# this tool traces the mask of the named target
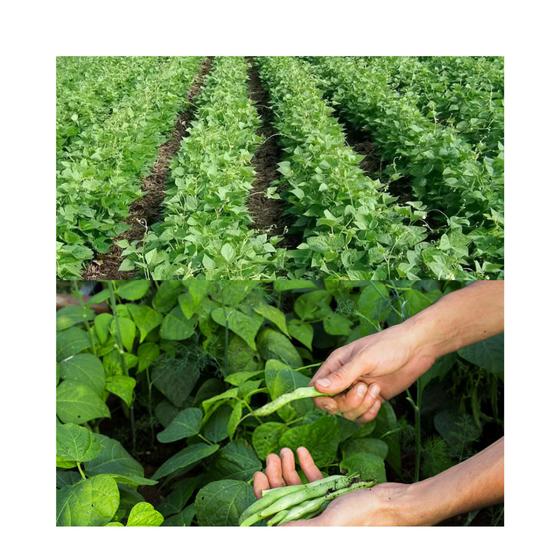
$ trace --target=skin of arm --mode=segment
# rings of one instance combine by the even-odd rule
[[[504,439],[502,438],[489,447],[463,462],[431,478],[413,484],[383,483],[370,489],[358,490],[334,500],[321,515],[309,520],[291,522],[285,526],[403,526],[434,525],[456,515],[502,502],[504,495]],[[279,455],[269,455],[265,472],[256,473],[254,479],[255,494],[260,497],[263,489],[302,483],[295,469],[294,454],[288,449],[283,449]],[[299,448],[297,452],[300,465],[309,480],[316,480],[322,477],[306,448]]]
[[[348,419],[364,423],[374,419],[384,399],[392,398],[409,387],[432,366],[436,359],[448,353],[501,332],[504,324],[503,281],[478,281],[462,289],[446,295],[426,309],[400,324],[360,339],[334,351],[317,371],[311,382],[318,390],[327,393],[341,393],[333,397],[320,397],[315,400],[317,406],[333,413],[340,413]]]

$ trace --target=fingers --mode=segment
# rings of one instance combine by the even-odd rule
[[[282,464],[281,460],[279,456],[275,454],[270,454],[267,456],[266,463],[265,474],[268,479],[271,488],[274,488],[286,485],[282,475]]]
[[[324,478],[320,471],[315,464],[311,455],[308,450],[304,447],[298,447],[297,450],[298,459],[302,469],[305,475],[310,482]]]
[[[267,477],[264,473],[259,471],[255,473],[253,483],[254,493],[257,498],[261,498],[263,490],[266,490],[270,488],[270,485]]]
[[[337,394],[345,390],[351,385],[363,374],[367,371],[369,372],[372,369],[365,363],[363,359],[356,357],[325,376],[318,377],[314,383],[316,389],[324,393]]]
[[[380,387],[374,383],[368,386],[367,383],[359,382],[350,390],[344,395],[335,398],[338,410],[349,420],[354,420],[371,410],[375,403],[380,397]]]
[[[314,401],[317,407],[322,409],[332,414],[334,414],[338,411],[338,407],[336,402],[333,398],[327,397],[318,397],[314,399]]]
[[[380,409],[382,404],[382,400],[378,399],[369,410],[362,414],[357,420],[360,423],[365,423],[373,421],[376,417]]]
[[[301,484],[301,480],[297,472],[296,473],[295,459],[294,455],[291,449],[287,448],[283,448],[280,452],[282,473],[283,478],[285,482],[289,485]]]

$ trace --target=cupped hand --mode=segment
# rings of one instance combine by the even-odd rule
[[[289,522],[282,526],[372,526],[391,526],[412,524],[407,517],[405,509],[398,506],[410,485],[397,483],[384,483],[372,488],[353,491],[336,499],[327,507],[323,513],[312,519]]]
[[[268,454],[266,461],[266,467],[264,472],[256,472],[253,481],[254,491],[257,498],[262,497],[262,491],[271,488],[289,485],[301,484],[302,482],[300,477],[296,470],[295,456],[291,450],[287,448],[283,448],[279,454]],[[315,464],[308,449],[301,447],[296,450],[299,463],[304,474],[310,482],[323,478],[323,476]]]
[[[362,423],[372,421],[377,415],[384,399],[389,399],[407,389],[417,378],[431,367],[437,357],[421,345],[416,334],[403,323],[355,341],[332,352],[313,377],[311,383],[321,392],[335,394],[335,397],[319,397],[314,400],[317,406],[333,414],[339,413],[350,420],[355,420]]]

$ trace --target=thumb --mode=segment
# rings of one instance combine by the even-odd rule
[[[365,371],[360,359],[353,359],[331,373],[316,380],[315,385],[316,389],[322,392],[332,394],[337,394],[343,391],[352,385]]]

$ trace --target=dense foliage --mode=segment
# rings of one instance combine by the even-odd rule
[[[337,346],[402,321],[461,285],[447,282],[393,282],[278,280],[273,283],[208,281],[200,278],[154,284],[146,280],[68,285],[80,297],[92,289],[95,295],[79,304],[62,308],[57,314],[57,525],[237,525],[241,513],[254,501],[250,480],[254,472],[261,469],[266,455],[283,447],[307,446],[324,474],[357,473],[364,480],[410,480],[433,475],[465,458],[502,435],[503,337],[496,337],[443,358],[408,392],[384,404],[376,421],[363,426],[316,409],[310,399],[293,400],[265,417],[252,412],[274,398],[306,385],[320,362]]]

